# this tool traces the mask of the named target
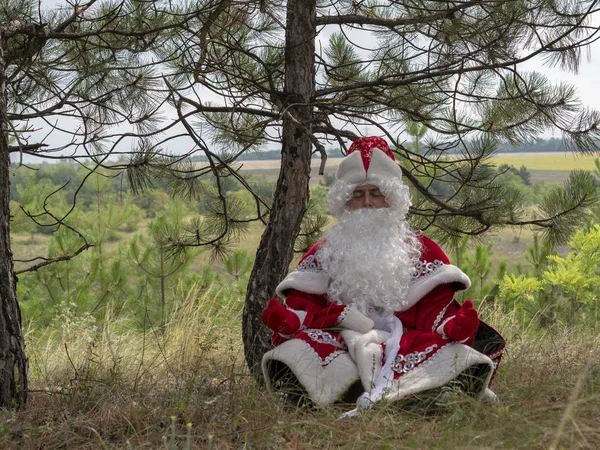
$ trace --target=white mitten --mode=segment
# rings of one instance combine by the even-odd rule
[[[383,349],[381,345],[389,338],[390,333],[380,330],[372,330],[365,334],[361,334],[351,330],[344,330],[341,333],[348,347],[348,352],[357,365],[359,374],[364,388],[368,392],[373,388],[374,384],[380,373],[382,366]]]
[[[366,316],[357,310],[355,306],[352,306],[346,310],[344,317],[340,321],[338,325],[342,328],[359,332],[360,333],[366,333],[372,329],[374,325],[374,323],[372,319]]]

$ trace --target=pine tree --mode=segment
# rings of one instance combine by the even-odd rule
[[[161,67],[175,57],[162,51],[176,35],[178,30],[200,28],[205,18],[204,3],[192,4],[163,1],[108,0],[64,1],[46,9],[45,3],[34,0],[1,0],[0,5],[0,306],[0,407],[23,407],[27,398],[27,368],[10,243],[10,161],[21,167],[25,154],[52,159],[70,159],[79,162],[86,171],[83,183],[102,166],[114,166],[108,156],[134,152],[142,159],[149,153],[162,157],[164,171],[168,173],[170,160],[154,141],[162,127],[170,128],[171,124],[161,125],[160,114],[169,92],[163,85]],[[41,200],[43,211],[38,215],[29,215],[32,219],[56,232],[68,226],[65,221],[75,207],[80,189],[75,189],[72,203],[65,212],[54,208],[47,202]],[[62,259],[68,259],[89,247],[85,242],[78,250]],[[45,192],[47,201],[58,192]]]
[[[552,191],[533,217],[527,214],[521,194],[497,181],[498,172],[487,161],[502,144],[528,143],[550,128],[560,131],[568,148],[584,152],[596,151],[600,115],[581,106],[575,90],[567,84],[554,85],[542,74],[522,70],[522,63],[539,57],[544,64],[576,71],[581,51],[593,38],[595,29],[589,24],[596,1],[548,0],[472,0],[449,2],[415,0],[357,1],[349,0],[262,0],[239,2],[228,0],[199,0],[191,13],[171,2],[95,1],[67,8],[39,21],[36,2],[23,0],[7,3],[0,27],[3,56],[0,78],[8,88],[2,101],[4,132],[20,139],[11,149],[3,135],[2,170],[7,170],[9,152],[54,155],[28,135],[25,120],[59,113],[77,120],[68,149],[84,149],[93,162],[106,166],[108,154],[131,153],[131,157],[110,169],[126,171],[134,191],[164,182],[173,192],[210,204],[211,217],[199,221],[171,243],[176,250],[191,246],[211,246],[216,254],[224,254],[231,240],[253,219],[266,224],[249,281],[243,319],[243,335],[247,361],[255,369],[270,341],[260,321],[260,312],[287,271],[298,235],[314,236],[314,231],[302,226],[308,203],[311,155],[321,154],[321,173],[326,160],[325,146],[335,145],[343,152],[363,130],[386,137],[395,150],[407,182],[415,192],[410,221],[415,227],[446,238],[480,234],[509,225],[541,227],[550,243],[565,242],[597,198],[590,174],[574,173],[563,189]],[[237,168],[236,157],[272,145],[281,148],[281,169],[272,204],[253,194],[255,214],[248,216],[248,205],[225,193],[232,179],[254,193]],[[403,142],[403,132],[412,123],[429,130],[418,154]],[[175,130],[178,123],[188,141],[176,141],[185,153],[175,158],[165,150],[175,139],[158,133]],[[157,113],[168,104],[177,116],[171,123],[160,125]],[[110,127],[124,121],[135,127],[132,135]],[[0,224],[8,224],[8,201],[0,204]],[[198,152],[206,158],[206,164],[190,164],[187,158]],[[0,260],[10,261],[10,247],[0,248]],[[435,193],[440,182],[445,185],[443,198]]]
[[[164,329],[167,318],[169,295],[169,281],[188,266],[193,252],[187,248],[173,256],[171,242],[174,236],[178,236],[183,228],[181,205],[175,203],[166,211],[160,214],[148,224],[148,238],[140,234],[135,237],[129,244],[129,254],[143,279],[139,283],[143,287],[145,306],[151,311],[159,311],[156,315],[150,315],[151,318],[158,315],[160,328]],[[157,296],[159,301],[153,301]]]
[[[321,153],[321,169],[326,160],[325,146],[336,145],[344,152],[363,130],[385,137],[394,147],[407,182],[416,192],[410,214],[413,226],[441,238],[457,235],[477,235],[503,227],[531,225],[540,228],[549,242],[565,242],[597,197],[590,176],[575,173],[563,189],[551,193],[534,217],[526,211],[521,193],[497,181],[498,173],[488,160],[501,145],[528,143],[550,128],[561,132],[566,146],[576,151],[594,152],[599,132],[600,114],[582,107],[574,89],[565,82],[555,86],[542,73],[524,71],[521,64],[537,57],[541,64],[576,72],[582,50],[593,38],[595,29],[590,23],[596,1],[548,0],[475,0],[452,2],[413,0],[362,1],[344,0],[306,0],[239,2],[215,1],[210,18],[199,33],[186,35],[170,45],[182,49],[185,76],[172,83],[174,105],[185,128],[209,161],[206,171],[216,175],[239,176],[232,165],[238,156],[269,144],[281,147],[281,173],[248,287],[244,317],[244,339],[248,363],[254,368],[269,345],[268,334],[260,322],[260,311],[286,273],[307,205],[311,153]],[[404,144],[402,132],[415,124],[429,130],[419,153]],[[449,195],[440,198],[433,189],[435,180],[448,186]],[[257,200],[257,219],[266,220],[266,208]],[[206,92],[216,93],[223,97],[211,103]]]

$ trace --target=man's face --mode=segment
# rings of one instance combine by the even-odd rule
[[[346,204],[349,209],[354,210],[362,208],[387,208],[390,206],[384,195],[377,186],[368,184],[357,187],[354,191],[351,198]]]

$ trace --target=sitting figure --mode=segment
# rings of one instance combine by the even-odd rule
[[[326,233],[326,238],[313,246],[303,257],[297,267],[277,286],[276,293],[285,299],[285,307],[274,297],[263,312],[263,321],[273,332],[273,348],[263,356],[262,369],[269,390],[290,385],[319,407],[339,402],[358,402],[358,407],[369,407],[381,400],[396,401],[445,386],[453,380],[461,380],[461,389],[477,397],[496,398],[489,386],[502,356],[504,341],[498,333],[480,320],[470,299],[460,305],[454,298],[455,293],[470,288],[470,279],[457,267],[452,265],[440,247],[427,237],[411,229],[405,218],[410,205],[409,191],[402,181],[402,172],[384,139],[369,136],[354,142],[338,168],[336,181],[329,190],[327,199],[330,212],[339,222]]]

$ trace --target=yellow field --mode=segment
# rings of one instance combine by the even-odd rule
[[[492,159],[493,163],[497,165],[508,164],[518,168],[524,166],[531,170],[553,170],[568,171],[577,169],[588,170],[595,170],[595,165],[594,160],[600,157],[600,156],[576,155],[569,153],[522,153],[506,154],[499,154]]]
[[[500,153],[490,160],[497,166],[504,164],[512,165],[518,168],[523,165],[530,170],[549,170],[568,171],[576,169],[589,170],[595,170],[594,160],[600,158],[600,155],[588,156],[590,155],[576,155],[572,153],[555,153],[547,152],[545,153]],[[251,171],[271,171],[279,169],[280,160],[257,160],[255,161],[240,161],[234,164],[234,168]],[[340,158],[329,158],[327,162],[327,172],[335,171],[342,159]],[[318,167],[318,160],[313,163],[315,171]]]

